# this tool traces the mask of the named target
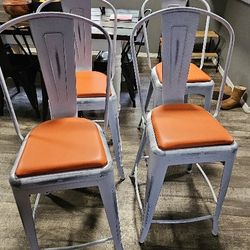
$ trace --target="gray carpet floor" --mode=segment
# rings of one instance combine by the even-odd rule
[[[249,175],[250,159],[249,147],[250,141],[250,116],[244,113],[241,108],[221,112],[221,122],[234,136],[239,145],[239,149],[230,184],[224,205],[220,222],[220,233],[218,237],[211,236],[211,220],[183,225],[152,225],[145,243],[141,245],[137,244],[141,225],[141,218],[132,183],[129,177],[138,148],[141,134],[137,127],[140,117],[139,101],[137,96],[137,108],[132,108],[126,91],[122,92],[120,119],[124,167],[126,179],[120,184],[116,166],[114,167],[122,237],[124,248],[133,250],[142,249],[214,249],[223,250],[250,249],[250,179]],[[42,196],[36,215],[36,225],[39,243],[42,248],[60,246],[69,246],[104,237],[108,237],[110,234],[105,213],[99,193],[96,187],[76,190],[70,190]],[[16,135],[7,110],[5,110],[5,115],[0,120],[0,249],[19,250],[28,249],[26,238],[8,180],[11,168],[20,144]],[[170,169],[165,181],[156,210],[155,218],[181,218],[198,215],[212,211],[214,207],[213,199],[206,184],[196,168],[194,168],[192,174],[187,174],[185,169],[175,166]],[[25,133],[38,122],[23,92],[15,97],[14,102],[22,129]],[[221,164],[205,164],[204,169],[218,192],[222,168]],[[141,181],[140,190],[143,195],[145,187],[146,175],[145,163],[141,162],[139,177]],[[88,249],[114,249],[111,241]],[[145,94],[148,81],[148,72],[144,70],[143,76],[145,87]],[[215,70],[211,68],[210,73],[216,78]],[[194,101],[200,102],[200,98],[194,98]],[[113,155],[113,147],[109,148]]]

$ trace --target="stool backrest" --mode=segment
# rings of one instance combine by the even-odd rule
[[[210,21],[210,17],[208,16],[207,15],[206,20],[204,32],[204,36],[202,44],[202,52],[200,62],[200,67],[202,70],[202,68],[204,64],[206,48],[207,43],[207,39]],[[161,9],[167,8],[178,7],[185,7],[188,1],[186,0],[161,0]],[[148,59],[148,64],[151,69],[150,53],[148,38],[145,27],[144,29],[145,43],[146,51]],[[140,10],[142,17],[146,16],[144,14],[146,6],[151,0],[145,0],[142,5]],[[211,10],[210,6],[206,0],[198,0],[198,2],[201,2],[204,6],[207,11],[211,12]]]
[[[92,43],[91,26],[87,24],[80,24],[76,22],[74,27],[75,35],[75,39],[76,54],[75,52],[76,68],[78,70],[92,70]],[[63,12],[74,14],[91,19],[91,12],[92,0],[61,0],[61,4],[62,6]],[[112,4],[105,0],[99,0],[100,3],[106,6],[111,9],[114,15],[113,26],[114,27],[113,32],[113,52],[116,51],[117,26],[117,14],[116,10]],[[47,0],[38,7],[37,12],[39,12],[46,6],[56,0]],[[112,63],[112,78],[114,74],[114,63]],[[112,53],[112,61],[114,61],[115,53]]]
[[[48,14],[45,18],[38,18],[29,20],[32,34],[36,48],[47,91],[49,100],[51,117],[76,116],[76,100],[75,75],[74,52],[74,41],[73,24],[73,20],[68,18],[63,18]]]
[[[75,34],[75,57],[77,70],[91,70],[92,68],[92,54],[91,29],[91,25],[85,23],[79,22],[75,22],[74,30]],[[91,0],[62,0],[61,2],[62,8],[64,12],[73,14],[77,15],[91,19]]]
[[[153,13],[140,20],[135,26],[132,32],[130,41],[131,45],[131,49],[134,66],[137,85],[140,94],[141,108],[144,119],[146,119],[144,107],[137,61],[136,56],[135,45],[133,39],[137,29],[147,21],[159,15],[161,19],[161,32],[163,37],[162,52],[163,73],[162,92],[162,103],[183,103],[186,90],[186,85],[190,62],[191,62],[192,53],[197,29],[200,16],[210,17],[218,21],[228,31],[229,37],[229,43],[221,85],[221,89],[218,100],[215,113],[214,115],[217,116],[220,108],[222,97],[222,91],[224,88],[232,55],[232,52],[235,38],[233,30],[230,24],[223,18],[213,13],[201,9],[185,7],[164,9]]]
[[[190,62],[194,44],[195,35],[197,28],[199,19],[199,15],[195,13],[191,15],[187,12],[183,12],[179,11],[182,13],[175,13],[175,12],[164,14],[162,15],[161,20],[162,47],[163,79],[163,103],[173,103],[177,102],[184,103],[184,96],[186,88],[186,85]]]
[[[110,36],[108,34],[104,29],[90,20],[79,16],[65,13],[53,12],[44,12],[42,13],[35,13],[13,19],[0,26],[0,33],[5,30],[21,22],[28,21],[36,48],[38,57],[40,64],[43,77],[48,95],[51,118],[68,117],[77,116],[77,104],[75,71],[74,26],[76,21],[85,23],[99,29],[107,40],[109,52],[112,48]],[[21,139],[20,131],[5,81],[1,71],[0,76],[0,83],[2,88],[17,131]],[[110,91],[111,71],[111,54],[108,59],[107,89],[105,107],[105,120],[107,120],[107,116]]]

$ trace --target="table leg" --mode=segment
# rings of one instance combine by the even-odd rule
[[[4,98],[3,93],[1,87],[0,88],[0,116],[3,116],[4,102]]]

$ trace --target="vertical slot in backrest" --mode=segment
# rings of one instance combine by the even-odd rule
[[[189,67],[191,60],[192,54],[195,38],[195,34],[197,29],[199,18],[199,14],[195,13],[190,13],[179,11],[175,11],[175,12],[163,14],[162,17],[162,25],[161,23],[163,40],[162,49],[163,77],[163,89],[162,93],[163,103],[183,103],[186,88],[186,84],[188,75]]]
[[[74,42],[73,19],[71,18],[48,17],[49,13],[45,18],[38,18],[30,20],[30,24],[32,35],[34,39],[41,68],[48,95],[51,115],[52,118],[72,116],[76,116],[76,96],[75,73]]]

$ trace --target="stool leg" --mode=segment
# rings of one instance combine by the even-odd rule
[[[13,192],[15,199],[19,212],[23,225],[25,232],[27,238],[30,244],[30,248],[33,250],[39,250],[39,248],[36,233],[35,226],[32,214],[32,212],[29,195],[28,193],[17,190],[13,188]]]
[[[119,174],[121,179],[124,180],[125,178],[122,162],[122,155],[120,131],[119,123],[118,112],[116,105],[116,104],[115,100],[114,102],[110,102],[109,111],[109,124],[111,132],[113,143],[116,161],[116,166],[117,164]]]
[[[121,240],[120,226],[118,213],[117,202],[114,183],[113,172],[111,172],[106,175],[103,180],[99,182],[99,188],[104,206],[109,224],[114,244],[116,250],[122,250],[123,248]]]
[[[220,188],[215,211],[213,218],[213,223],[212,234],[216,236],[217,234],[218,236],[219,226],[218,228],[219,219],[221,212],[222,207],[229,183],[232,171],[233,168],[235,155],[232,158],[227,160],[224,165],[223,173],[222,175]]]
[[[137,154],[135,163],[130,175],[130,177],[134,177],[135,171],[136,166],[138,166],[142,156],[143,152],[146,142],[146,134],[147,132],[145,128],[143,131],[143,132],[139,148]]]
[[[210,86],[212,87],[207,88],[205,94],[204,98],[205,96],[204,108],[209,112],[210,112],[211,106],[211,102],[213,94],[213,90],[214,86]]]
[[[145,206],[143,220],[142,228],[140,237],[139,242],[142,243],[144,242],[149,231],[155,209],[160,193],[162,185],[163,184],[166,172],[167,171],[166,162],[156,156],[151,152],[150,154],[148,171],[146,189],[145,202]]]
[[[153,85],[151,80],[149,86],[147,93],[145,104],[145,112],[147,111],[149,104],[153,91]],[[139,130],[141,127],[142,121],[142,117],[139,123],[138,128]]]

